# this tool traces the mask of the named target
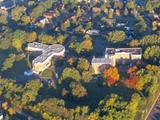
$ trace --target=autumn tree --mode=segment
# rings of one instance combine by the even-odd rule
[[[35,32],[30,32],[29,34],[28,32],[27,38],[28,42],[32,42],[36,40],[37,38],[37,33]]]
[[[89,63],[87,59],[83,58],[81,58],[78,62],[77,69],[79,69],[81,71],[87,71],[89,68]]]
[[[16,21],[20,20],[22,16],[25,12],[26,8],[23,6],[18,6],[14,8],[13,8],[11,12],[12,19]]]
[[[31,23],[31,19],[30,16],[23,15],[21,19],[21,21],[22,21],[24,25],[26,25],[30,23]]]
[[[93,49],[93,45],[92,40],[89,36],[85,36],[85,37],[81,44],[79,45],[83,47],[82,50],[91,51]]]
[[[16,51],[21,51],[22,47],[22,46],[26,41],[27,35],[25,31],[19,30],[17,30],[13,33],[12,46],[18,50]]]
[[[64,31],[67,30],[68,27],[70,27],[70,22],[71,21],[68,20],[64,21],[65,22],[61,25],[61,29]]]
[[[56,36],[58,37],[56,38],[58,43],[63,44],[65,40],[65,36],[61,35],[58,35],[60,36]]]
[[[38,37],[39,42],[44,43],[49,43],[49,44],[53,43],[53,42],[55,38],[49,35],[45,34],[40,34]]]
[[[134,67],[130,67],[127,72],[129,74],[130,74],[137,71],[138,70],[137,66],[132,66]]]
[[[128,87],[132,88],[136,88],[137,80],[138,82],[138,76],[137,78],[136,74],[132,74],[134,73],[130,74],[128,79],[124,80],[124,84]]]
[[[110,85],[114,85],[119,79],[120,78],[118,70],[116,67],[111,67],[107,68],[106,70],[104,70],[103,74],[103,78],[106,79],[107,84],[110,86]]]
[[[71,90],[71,94],[76,97],[79,98],[83,97],[87,95],[87,91],[80,83],[76,82],[71,82],[70,86]]]

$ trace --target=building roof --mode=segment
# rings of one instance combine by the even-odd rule
[[[30,43],[29,42],[28,47],[34,49],[38,49],[34,51],[42,51],[42,54],[34,59],[33,62],[33,63],[37,63],[41,62],[39,63],[43,62],[49,58],[47,57],[51,57],[59,53],[65,49],[63,45],[58,44],[48,45],[36,42],[32,42],[34,43]]]
[[[142,53],[142,49],[140,48],[106,48],[106,52],[105,53],[109,55],[111,55],[123,53],[129,53],[133,55],[141,55]]]
[[[95,63],[100,64],[111,64],[111,59],[107,58],[93,58],[92,60],[92,64],[97,64]]]

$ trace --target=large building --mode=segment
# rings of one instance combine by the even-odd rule
[[[117,62],[120,62],[124,64],[124,63],[134,61],[141,60],[142,56],[142,49],[140,48],[106,48],[105,54],[104,58],[95,58],[95,56],[92,60],[92,66],[95,72],[95,74],[99,74],[101,72],[100,67],[100,66],[104,65],[108,65],[115,66]]]
[[[34,73],[38,74],[46,69],[51,65],[51,61],[52,57],[57,56],[64,56],[65,51],[65,47],[61,45],[58,44],[48,45],[36,42],[32,42],[34,43],[29,43],[27,49],[29,51],[35,51],[43,53],[41,54],[32,61],[32,67],[33,65],[32,69]]]

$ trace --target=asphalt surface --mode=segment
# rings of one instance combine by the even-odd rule
[[[147,120],[160,120],[160,96],[159,97],[153,107],[151,111],[148,116]],[[159,108],[157,107],[158,105],[159,107]]]

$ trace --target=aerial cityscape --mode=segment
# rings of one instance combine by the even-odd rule
[[[160,120],[160,29],[160,0],[0,0],[0,120]]]

